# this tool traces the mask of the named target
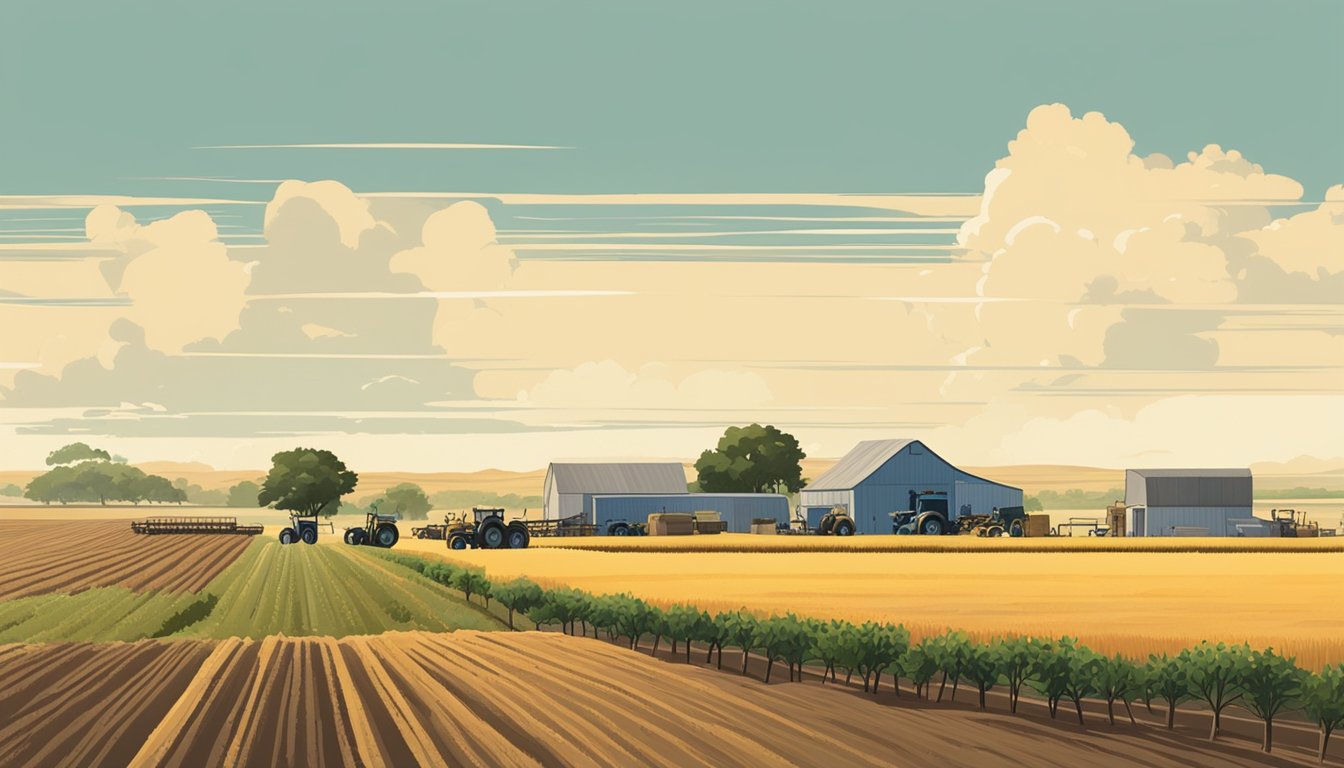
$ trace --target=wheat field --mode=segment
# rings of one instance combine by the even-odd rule
[[[1344,660],[1344,602],[1338,597],[1344,554],[1327,552],[1158,553],[1154,552],[895,552],[883,553],[802,551],[790,553],[709,552],[602,552],[549,548],[448,553],[441,542],[405,540],[398,547],[484,568],[491,578],[529,577],[547,586],[566,585],[599,593],[629,592],[659,604],[687,601],[710,611],[745,608],[762,613],[796,612],[802,615],[858,621],[877,620],[904,623],[917,637],[952,626],[982,638],[998,634],[1075,635],[1098,651],[1142,657],[1154,652],[1170,652],[1205,639],[1275,647],[1311,667]]]

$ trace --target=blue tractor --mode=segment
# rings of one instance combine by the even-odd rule
[[[301,541],[306,544],[315,544],[318,539],[318,526],[325,526],[334,533],[334,528],[330,522],[322,523],[318,521],[319,514],[315,512],[308,512],[292,511],[289,516],[291,521],[290,526],[280,530],[279,539],[281,544],[286,545]]]

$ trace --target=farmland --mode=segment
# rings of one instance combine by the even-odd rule
[[[68,593],[95,587],[122,587],[135,591],[197,592],[235,561],[253,540],[244,536],[175,536],[149,541],[131,532],[128,521],[78,521],[0,520],[0,537],[5,543],[6,555],[0,562],[0,599],[61,592]]]
[[[0,725],[0,763],[39,766],[60,756],[82,764],[277,764],[306,765],[439,764],[542,765],[848,765],[977,766],[992,762],[1025,765],[1079,765],[1218,766],[1298,764],[1306,750],[1285,744],[1272,759],[1252,751],[1244,740],[1191,747],[1189,739],[1153,738],[1151,728],[1086,731],[1032,717],[1005,718],[957,707],[909,708],[889,694],[874,699],[841,687],[808,683],[772,686],[690,665],[665,663],[597,641],[546,633],[408,633],[369,637],[206,641],[92,646],[0,646],[0,676],[12,684],[0,689],[0,709],[13,714]],[[1284,742],[1312,735],[1288,730]]]
[[[954,552],[928,553],[797,552],[789,555],[724,552],[596,552],[562,549],[446,553],[442,542],[406,541],[403,548],[485,568],[492,579],[526,576],[545,585],[567,585],[597,593],[628,592],[661,605],[686,600],[711,611],[746,607],[761,613],[795,612],[801,615],[857,621],[878,620],[902,623],[918,636],[955,626],[979,637],[1008,633],[1077,636],[1098,651],[1143,657],[1152,652],[1173,651],[1203,639],[1243,640],[1296,654],[1306,666],[1344,659],[1344,611],[1336,597],[1343,555],[1328,553],[1247,553],[1213,554],[1055,552],[1050,554]]]

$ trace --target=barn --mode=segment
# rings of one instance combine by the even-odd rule
[[[1127,533],[1132,536],[1231,536],[1244,535],[1244,529],[1252,522],[1253,482],[1251,470],[1242,468],[1212,469],[1127,469],[1125,484],[1125,505],[1129,512]]]
[[[657,495],[686,494],[688,489],[684,467],[678,462],[649,463],[645,462],[593,463],[553,463],[549,465],[545,479],[543,515],[545,519],[560,519],[576,515],[583,515],[591,519],[593,512],[593,497],[601,495]]]
[[[891,512],[909,510],[911,493],[940,492],[947,494],[949,512],[953,518],[966,514],[988,514],[996,507],[1023,506],[1023,490],[973,475],[952,465],[918,440],[908,439],[862,441],[836,464],[806,486],[801,493],[800,503],[810,526],[815,526],[822,516],[834,506],[843,506],[852,514],[858,533],[892,533]]]

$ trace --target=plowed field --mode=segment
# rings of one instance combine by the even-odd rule
[[[5,557],[0,560],[0,599],[52,593],[72,593],[95,587],[121,586],[136,591],[197,592],[242,554],[254,537],[230,535],[187,536],[183,535],[144,536],[131,533],[128,521],[0,520],[0,539],[4,544]]]
[[[0,764],[262,765],[719,766],[733,765],[876,766],[1220,766],[1301,764],[1302,751],[1263,757],[1242,744],[1202,743],[1144,726],[1094,729],[952,708],[891,706],[834,686],[801,683],[772,685],[688,665],[663,662],[594,640],[540,633],[408,633],[343,638],[224,640],[214,644],[147,642],[106,646],[0,646],[0,704]]]

